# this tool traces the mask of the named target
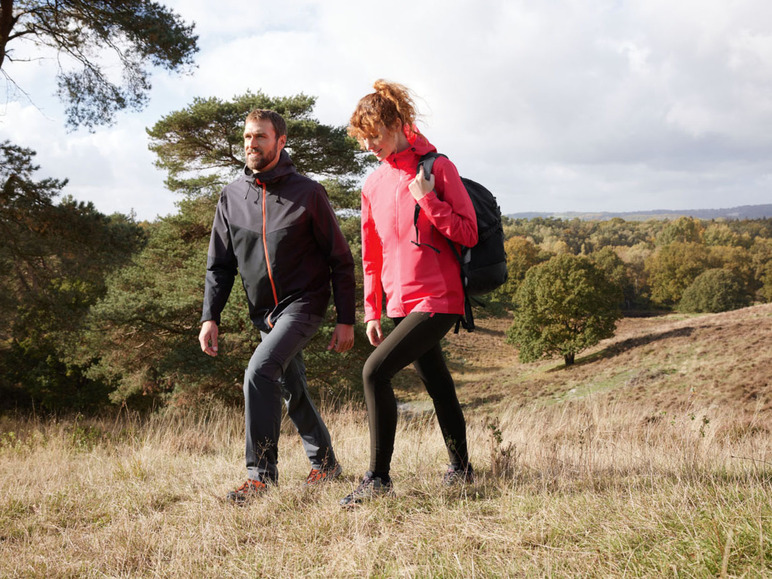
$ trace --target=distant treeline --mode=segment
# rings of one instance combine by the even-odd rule
[[[550,218],[516,219],[504,218],[510,274],[509,282],[494,297],[502,303],[509,303],[528,269],[561,253],[588,256],[601,266],[610,278],[622,287],[624,294],[623,310],[629,314],[653,310],[710,311],[701,296],[693,295],[697,291],[705,293],[731,292],[731,299],[725,309],[761,302],[772,302],[772,219],[740,220],[699,220],[688,216],[673,220],[626,221],[620,218],[598,221]],[[702,275],[696,289],[692,288]]]
[[[738,220],[772,218],[772,204],[764,204],[760,205],[749,205],[718,209],[670,210],[662,210],[627,212],[557,212],[553,213],[539,212],[528,212],[509,214],[509,218],[516,219],[548,218],[594,220],[608,220],[614,218],[622,218],[629,221],[645,221],[653,219],[675,219],[679,217],[690,217],[703,220]]]

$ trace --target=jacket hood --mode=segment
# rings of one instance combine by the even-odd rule
[[[296,172],[296,168],[294,164],[286,150],[282,148],[277,165],[267,172],[257,172],[253,171],[247,166],[244,167],[244,178],[251,183],[255,178],[259,183],[266,184],[274,182],[290,174]]]
[[[436,147],[429,142],[427,138],[418,132],[414,127],[412,128],[406,126],[404,132],[410,146],[405,150],[392,154],[384,160],[393,166],[402,165],[404,161],[414,155],[420,157],[431,152],[436,152]]]

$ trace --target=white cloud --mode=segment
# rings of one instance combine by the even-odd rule
[[[86,132],[67,133],[61,117],[47,118],[31,105],[12,102],[6,106],[4,121],[0,126],[0,140],[8,139],[15,144],[32,149],[36,154],[32,162],[40,167],[34,178],[39,179],[50,177],[69,180],[62,192],[81,201],[92,202],[102,212],[108,214],[115,212],[128,213],[134,210],[140,219],[151,219],[174,212],[176,196],[163,187],[164,175],[153,166],[154,158],[147,149],[147,139],[140,118],[127,117],[114,127],[91,134]]]
[[[192,76],[155,75],[150,105],[143,114],[123,114],[117,126],[90,133],[64,133],[62,108],[51,99],[51,71],[37,64],[14,67],[14,76],[45,108],[45,117],[17,95],[0,108],[0,136],[37,150],[42,172],[70,177],[70,194],[93,201],[103,212],[136,210],[141,219],[172,212],[174,197],[163,189],[163,175],[153,167],[144,130],[165,115],[188,105],[196,96],[228,99],[249,89],[280,97],[302,92],[317,97],[316,115],[323,123],[345,124],[358,99],[381,77],[401,82],[415,91],[428,137],[455,161],[462,173],[486,183],[496,193],[505,212],[536,211],[682,209],[768,203],[772,148],[772,5],[762,0],[629,0],[526,2],[522,0],[396,0],[386,5],[368,0],[290,0],[279,3],[237,1],[175,0],[166,3],[188,21],[195,21],[202,49]]]

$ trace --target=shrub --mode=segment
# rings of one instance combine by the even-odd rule
[[[741,308],[750,305],[750,300],[742,285],[729,271],[722,269],[709,269],[698,276],[690,286],[684,291],[683,296],[679,304],[679,310],[684,312],[701,313],[717,313]]]

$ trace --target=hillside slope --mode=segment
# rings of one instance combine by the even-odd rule
[[[473,334],[463,333],[448,336],[446,349],[457,383],[460,399],[467,408],[493,413],[501,403],[522,406],[559,403],[592,395],[608,396],[621,402],[632,401],[644,408],[654,417],[677,411],[699,412],[716,409],[734,414],[738,419],[750,420],[755,416],[772,422],[772,303],[725,313],[693,316],[675,314],[653,318],[627,318],[620,321],[615,337],[579,355],[575,366],[567,368],[557,359],[525,364],[518,363],[516,350],[505,342],[510,319],[480,319],[478,328]]]

